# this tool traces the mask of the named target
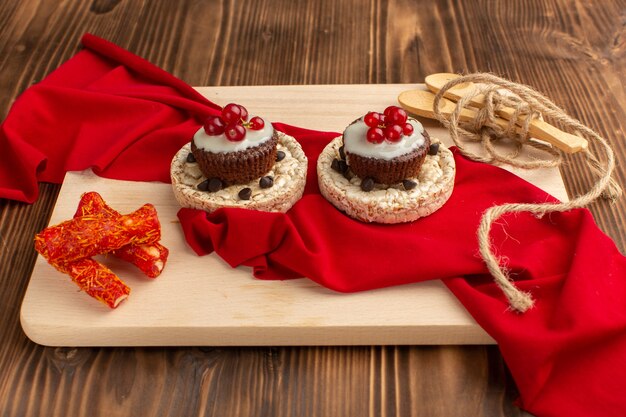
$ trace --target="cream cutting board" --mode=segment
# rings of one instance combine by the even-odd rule
[[[55,346],[314,345],[459,344],[491,344],[495,342],[475,322],[439,280],[354,294],[340,294],[326,289],[306,279],[283,281],[264,281],[253,278],[249,268],[232,269],[215,254],[198,258],[186,244],[176,214],[179,208],[168,184],[121,181],[100,178],[87,171],[68,173],[61,190],[50,223],[55,224],[72,217],[81,194],[87,191],[98,191],[111,206],[122,212],[129,212],[150,201],[157,207],[163,230],[162,243],[170,249],[170,257],[164,273],[155,280],[148,279],[133,267],[110,257],[104,260],[132,289],[131,295],[117,310],[111,310],[79,291],[69,278],[50,267],[40,255],[37,259],[21,310],[21,323],[28,337],[39,344]],[[238,102],[267,119],[311,129],[340,132],[352,120],[370,110],[381,110],[395,102],[399,93],[416,85],[340,85],[229,87],[199,87],[199,91],[215,103]],[[558,169],[515,172],[560,199],[567,200],[567,195]],[[432,121],[422,120],[431,134],[448,144],[450,140],[445,130]]]

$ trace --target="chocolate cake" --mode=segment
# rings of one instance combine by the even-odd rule
[[[204,125],[195,134],[191,142],[191,151],[205,177],[209,179],[216,178],[229,185],[236,184],[243,184],[261,177],[271,169],[276,161],[278,137],[271,124],[265,123],[263,119],[257,116],[248,119],[248,113],[244,106],[232,103],[225,106],[220,116],[212,116],[207,119]]]
[[[339,210],[360,221],[390,224],[410,222],[429,215],[443,206],[450,196],[454,187],[455,169],[454,154],[436,139],[431,137],[417,120],[409,118],[404,110],[396,106],[388,106],[383,113],[370,112],[350,124],[339,137],[330,142],[320,154],[317,163],[317,171],[320,193]]]
[[[276,160],[277,147],[278,139],[275,131],[273,132],[271,138],[256,146],[238,151],[230,152],[213,152],[198,148],[194,139],[191,143],[191,150],[203,174],[208,178],[218,178],[229,184],[242,184],[261,177],[269,171],[273,166]]]
[[[361,179],[371,178],[374,182],[382,184],[393,184],[401,182],[406,179],[418,176],[422,164],[430,146],[430,137],[421,124],[416,120],[407,118],[405,111],[395,106],[391,106],[386,111],[386,115],[371,112],[349,125],[343,133],[343,141],[347,164],[352,172]]]
[[[373,157],[366,157],[353,153],[349,151],[345,151],[347,156],[349,166],[353,173],[361,178],[372,178],[375,182],[383,184],[393,184],[398,183],[408,178],[413,178],[418,176],[423,162],[430,145],[430,138],[425,129],[422,133],[424,140],[424,144],[417,147],[410,152],[396,157],[390,160],[386,160]]]
[[[308,166],[306,155],[295,138],[275,130],[259,116],[249,117],[247,109],[239,104],[231,103],[224,107],[220,115],[209,116],[202,127],[196,132],[191,141],[183,146],[173,158],[170,171],[174,196],[181,206],[210,212],[223,208],[237,208],[273,212],[286,212],[303,196]]]

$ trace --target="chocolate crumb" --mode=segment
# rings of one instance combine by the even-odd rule
[[[276,156],[276,161],[282,161],[285,157],[286,156],[285,152],[278,150]]]
[[[239,198],[242,200],[249,200],[251,197],[252,192],[251,188],[246,187],[246,188],[241,189],[238,194]]]
[[[346,159],[345,150],[343,144],[339,149],[338,151],[341,159],[344,160]]]
[[[433,155],[437,155],[439,148],[440,143],[432,143],[429,148],[428,155],[435,156]]]
[[[196,161],[195,156],[191,152],[187,155],[186,162],[189,163],[195,163]]]
[[[374,181],[372,178],[368,177],[364,179],[363,179],[361,183],[361,189],[364,191],[368,192],[373,190],[374,186]]]
[[[414,181],[408,180],[406,179],[402,181],[402,183],[405,189],[406,190],[408,191],[414,189],[417,185],[418,184]]]
[[[264,189],[269,188],[273,186],[273,177],[269,176],[265,176],[261,178],[259,182],[259,186]]]

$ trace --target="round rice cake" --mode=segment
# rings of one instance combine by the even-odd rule
[[[171,164],[171,179],[175,198],[181,206],[211,212],[223,207],[233,207],[272,212],[287,212],[302,196],[306,182],[307,168],[307,158],[296,139],[281,132],[277,132],[278,138],[277,150],[285,154],[284,158],[276,162],[270,171],[263,176],[273,177],[273,186],[261,189],[260,182],[261,177],[244,184],[231,185],[215,192],[203,191],[198,189],[198,185],[207,180],[200,170],[197,162],[187,162],[187,158],[191,151],[191,144],[188,143],[180,149],[174,157]],[[239,192],[245,188],[250,188],[251,194],[249,200],[244,200],[239,197]]]
[[[413,221],[431,214],[444,205],[453,191],[455,175],[455,162],[452,152],[440,143],[436,155],[427,155],[418,176],[414,178],[406,178],[416,184],[414,188],[407,190],[402,183],[390,185],[374,184],[372,191],[362,191],[361,186],[361,179],[349,172],[346,176],[330,167],[334,159],[341,159],[339,149],[343,143],[341,135],[329,143],[320,155],[317,164],[317,172],[319,185],[322,195],[336,207],[350,216],[361,221],[369,222],[393,224]],[[433,143],[439,142],[433,138]]]

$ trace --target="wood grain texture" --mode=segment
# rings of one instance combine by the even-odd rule
[[[626,73],[626,2],[622,0],[595,2],[568,0],[491,1],[327,0],[192,1],[68,0],[63,2],[28,0],[4,0],[0,6],[0,118],[5,116],[17,95],[65,61],[77,50],[80,37],[86,30],[110,40],[146,58],[193,85],[229,85],[421,82],[427,73],[489,71],[531,85],[550,96],[568,112],[608,138],[618,154],[617,180],[624,185],[626,92],[623,83]],[[31,206],[0,200],[0,376],[0,416],[77,415],[293,415],[522,416],[510,403],[516,394],[495,347],[448,347],[160,349],[45,349],[27,341],[19,326],[19,307],[35,258],[31,237],[46,224],[60,187],[43,184],[38,202]],[[620,251],[626,251],[626,201],[611,205],[600,201],[591,208],[598,224],[614,239]],[[576,156],[562,169],[570,194],[582,193],[594,181]]]

